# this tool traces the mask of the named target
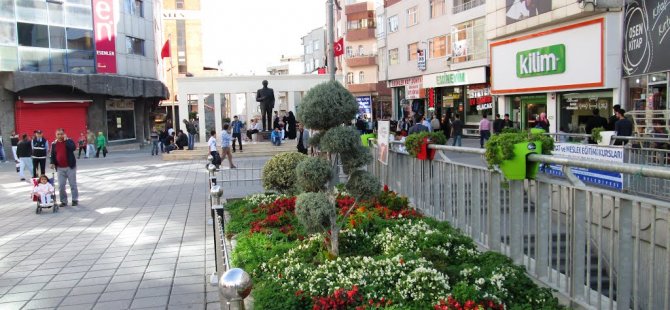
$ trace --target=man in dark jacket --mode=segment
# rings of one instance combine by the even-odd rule
[[[428,127],[427,127],[421,124],[424,118],[420,115],[418,113],[415,117],[415,124],[411,127],[410,128],[408,132],[409,135],[416,133],[429,131]]]
[[[617,104],[618,105],[614,105],[613,108],[614,114],[610,116],[606,129],[610,131],[614,130],[615,124],[618,120],[617,113],[621,108],[621,106]]]
[[[49,146],[47,140],[43,137],[41,129],[34,131],[35,137],[32,141],[32,153],[31,153],[33,168],[33,178],[37,178],[41,175],[45,174],[47,153],[49,153]],[[40,174],[37,174],[37,169],[39,165],[40,169]]]
[[[493,122],[493,132],[494,134],[498,134],[502,133],[503,128],[504,130],[505,125],[504,121],[500,118],[500,114],[496,114],[495,116],[495,120]]]
[[[57,173],[59,190],[59,195],[61,203],[61,206],[68,206],[68,198],[66,190],[66,182],[69,183],[72,196],[72,206],[78,206],[78,190],[76,178],[76,159],[74,153],[76,149],[75,142],[65,136],[64,129],[60,128],[56,132],[56,141],[52,144],[51,161],[50,159],[52,169],[56,169]]]
[[[188,139],[187,135],[182,131],[184,130],[179,130],[177,137],[177,141],[175,142],[179,150],[183,150],[185,148],[183,147],[188,147]]]
[[[615,128],[616,136],[632,136],[633,132],[633,124],[630,120],[625,117],[625,109],[620,109],[616,112],[618,120],[615,124]],[[616,139],[614,145],[624,145],[628,143],[628,140]]]
[[[194,149],[195,137],[197,133],[197,132],[196,128],[194,124],[194,120],[189,121],[185,119],[183,121],[185,125],[188,134],[187,141],[188,150],[192,150]]]
[[[21,181],[26,181],[26,173],[32,173],[33,170],[32,165],[31,152],[32,154],[31,142],[28,138],[28,134],[23,134],[21,140],[17,144],[17,148],[16,153],[20,164],[19,169],[19,176]]]

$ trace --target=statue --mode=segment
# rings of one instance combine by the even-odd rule
[[[274,107],[275,99],[274,93],[273,89],[267,87],[268,85],[268,81],[263,79],[262,83],[263,87],[257,91],[256,97],[256,101],[260,103],[261,117],[263,131],[268,131],[272,130],[272,119],[271,114]]]

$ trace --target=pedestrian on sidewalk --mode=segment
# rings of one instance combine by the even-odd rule
[[[491,132],[491,123],[488,119],[487,117],[488,117],[486,113],[482,113],[482,118],[479,124],[480,138],[480,147],[484,149],[485,142],[490,138]]]
[[[498,134],[502,133],[503,130],[505,125],[504,121],[500,118],[500,114],[496,114],[495,116],[495,120],[493,122],[493,132],[494,134]]]
[[[32,151],[31,142],[28,138],[28,134],[23,134],[21,141],[17,145],[17,155],[20,162],[19,176],[21,181],[26,181],[26,173],[32,173],[33,170],[31,154]]]
[[[183,121],[186,127],[186,128],[188,135],[188,139],[187,143],[188,147],[188,150],[192,150],[194,149],[195,137],[196,133],[197,135],[197,131],[194,124],[194,120],[191,120],[190,122],[186,119],[183,120]]]
[[[210,133],[210,137],[208,141],[209,153],[212,157],[212,164],[214,164],[218,170],[221,164],[221,158],[219,153],[218,152],[217,144],[216,133],[213,129]]]
[[[7,161],[6,158],[4,150],[4,141],[2,136],[0,134],[0,162],[5,163]]]
[[[451,135],[454,139],[452,146],[457,146],[461,147],[462,145],[463,126],[463,122],[460,120],[460,116],[457,112],[454,116],[455,116],[455,120],[452,122],[451,127]]]
[[[86,151],[85,158],[89,158],[92,156],[96,149],[95,145],[96,141],[96,137],[94,133],[90,130],[87,130],[87,147]]]
[[[106,145],[107,145],[107,141],[105,137],[102,132],[98,132],[98,136],[96,140],[96,149],[97,149],[95,158],[99,158],[100,151],[102,151],[103,155],[103,157],[106,157],[107,152],[108,153]]]
[[[77,158],[80,159],[83,150],[85,157],[86,157],[87,138],[84,132],[81,132],[78,142],[78,154]]]
[[[239,143],[240,152],[243,152],[241,132],[244,126],[244,124],[239,120],[238,116],[234,116],[234,118],[231,124],[232,130],[232,151],[236,153],[236,139]]]
[[[76,146],[74,142],[65,135],[64,129],[60,128],[56,131],[56,141],[52,144],[51,161],[51,168],[56,170],[58,179],[59,193],[59,198],[61,202],[61,207],[68,206],[68,198],[66,190],[67,183],[69,183],[70,189],[72,196],[72,206],[77,206],[79,197],[76,176],[76,160],[74,153]],[[101,131],[98,137],[102,136],[104,138]]]
[[[36,135],[31,144],[32,146],[32,153],[31,153],[33,168],[33,178],[36,178],[40,175],[45,174],[47,153],[49,153],[49,146],[47,140],[43,136],[42,130],[37,130],[33,133]],[[40,174],[37,174],[37,169],[39,165],[40,169]]]
[[[153,127],[151,132],[150,134],[150,138],[152,145],[152,149],[151,154],[152,156],[160,154],[158,153],[159,149],[159,134],[156,128],[157,127]]]
[[[20,170],[20,161],[18,156],[17,155],[17,149],[20,139],[18,135],[15,131],[12,131],[10,137],[11,146],[13,158],[16,166],[16,172],[18,173]]]
[[[221,136],[222,144],[222,154],[221,152],[222,161],[227,157],[228,159],[230,168],[233,169],[237,167],[233,164],[233,162],[231,148],[231,144],[232,136],[229,132],[230,127],[228,123],[223,125],[223,130]]]
[[[309,131],[305,129],[303,123],[298,123],[298,141],[297,148],[299,152],[304,154],[307,155],[308,151],[309,135]]]

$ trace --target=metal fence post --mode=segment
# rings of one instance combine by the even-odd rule
[[[474,170],[472,172],[472,176],[470,196],[471,201],[470,205],[471,219],[470,227],[471,225],[472,236],[475,241],[481,241],[481,190],[480,171]]]
[[[509,238],[510,256],[514,262],[519,265],[523,263],[523,240],[524,236],[523,231],[524,201],[524,180],[509,180],[510,196],[509,213],[510,217]]]
[[[535,272],[539,278],[545,278],[548,274],[548,266],[549,262],[548,257],[548,249],[551,244],[549,220],[551,209],[550,201],[551,199],[551,185],[543,182],[537,182],[538,190],[538,194],[536,208],[536,225],[535,252],[536,256],[535,263]]]
[[[465,194],[466,190],[465,177],[465,168],[460,166],[456,168],[457,172],[457,183],[458,188],[457,193],[457,217],[456,226],[461,229],[465,230],[466,224],[465,226],[466,216],[466,203]]]
[[[497,172],[488,172],[490,179],[488,186],[488,238],[488,243],[489,249],[500,253],[500,247],[501,237],[500,226],[502,222],[501,213],[501,204],[500,189],[501,175]]]
[[[579,188],[574,190],[574,199],[571,205],[572,211],[572,216],[571,221],[572,225],[571,260],[572,266],[570,274],[570,278],[571,294],[574,299],[580,300],[584,300],[585,272],[586,239],[586,231],[587,227],[585,222],[587,214],[587,194],[584,188]]]
[[[633,210],[633,204],[631,200],[620,199],[618,224],[619,228],[618,235],[618,245],[617,278],[617,286],[616,290],[617,302],[617,309],[621,310],[630,308],[631,302],[631,293],[633,280],[633,238],[632,234]]]

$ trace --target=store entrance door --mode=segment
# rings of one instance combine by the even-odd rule
[[[523,130],[535,127],[537,119],[541,113],[547,113],[547,99],[546,94],[534,94],[530,95],[525,95],[519,96],[514,98],[514,105],[515,109],[519,108],[521,116],[519,120],[520,124],[520,128]]]

